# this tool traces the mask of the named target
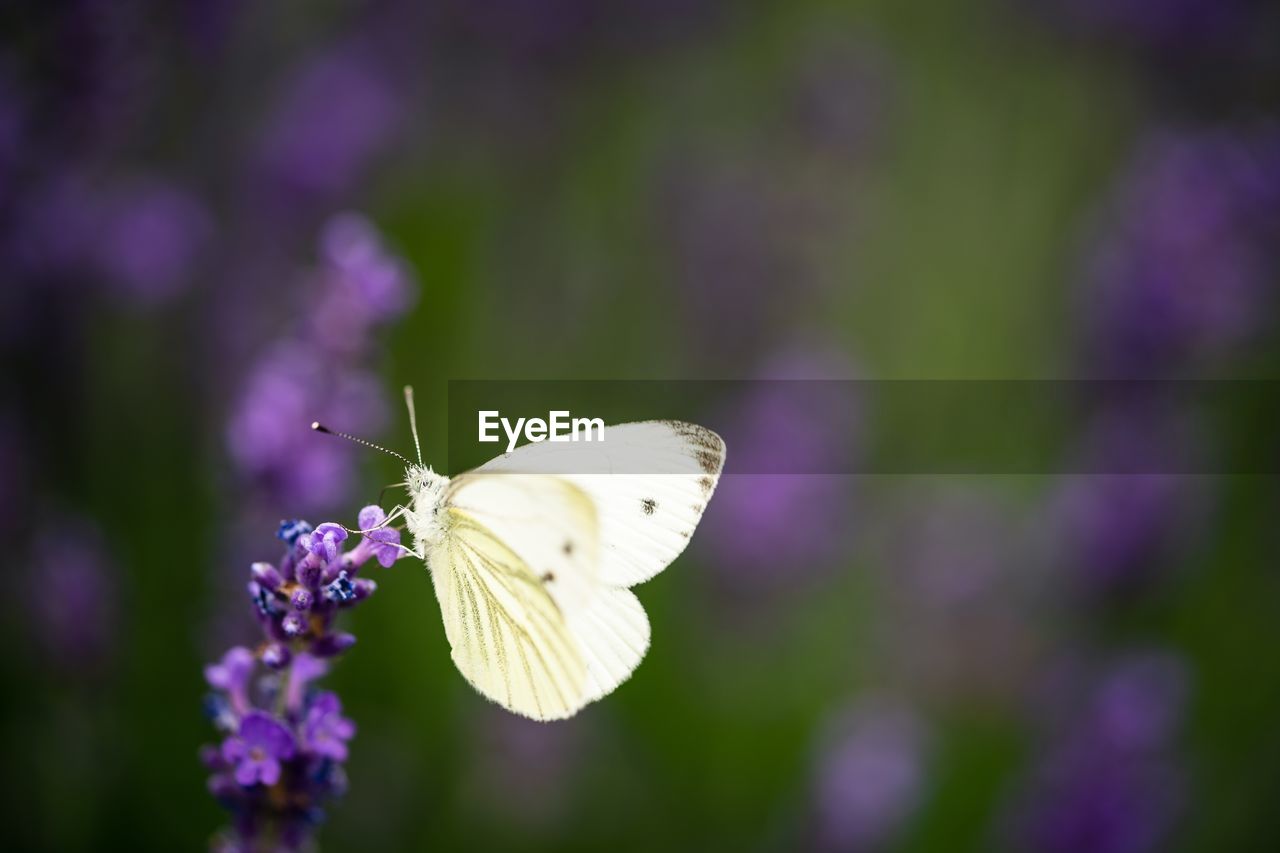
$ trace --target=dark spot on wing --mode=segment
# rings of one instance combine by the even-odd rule
[[[641,501],[642,510],[646,516],[652,516],[657,508],[657,502],[652,498],[646,498]]]
[[[714,474],[719,470],[721,463],[722,457],[720,453],[707,450],[699,450],[696,454],[696,459],[705,474]]]
[[[566,540],[562,547],[562,550],[565,555],[572,555],[574,550],[574,546],[572,541]]]
[[[550,571],[545,571],[547,572],[543,573],[540,579],[545,584],[554,581],[555,577],[554,573]]]
[[[699,485],[703,492],[704,496],[709,496],[712,492],[715,486],[715,480],[709,476],[705,476],[699,479]]]

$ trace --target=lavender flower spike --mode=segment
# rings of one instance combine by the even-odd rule
[[[356,723],[343,715],[339,697],[331,691],[316,691],[311,684],[328,672],[330,662],[354,646],[355,636],[334,629],[337,614],[368,599],[377,585],[357,575],[360,565],[373,556],[386,567],[402,554],[398,531],[383,527],[365,537],[350,551],[344,551],[349,534],[340,524],[326,523],[314,528],[302,521],[282,522],[277,535],[286,549],[276,564],[257,562],[250,567],[249,604],[262,627],[263,638],[255,647],[236,646],[204,671],[213,692],[205,700],[205,711],[218,730],[229,734],[219,746],[207,745],[200,750],[201,761],[212,773],[207,786],[218,802],[232,813],[232,829],[223,830],[215,844],[233,850],[295,850],[305,847],[323,815],[322,806],[346,791],[344,768]],[[379,507],[365,507],[359,515],[364,530],[384,523],[386,516]]]

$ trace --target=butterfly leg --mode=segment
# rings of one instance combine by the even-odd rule
[[[343,526],[343,529],[350,534],[359,534],[364,535],[379,530],[388,526],[391,522],[404,515],[409,509],[402,505],[396,505],[382,522],[368,529],[354,529]]]

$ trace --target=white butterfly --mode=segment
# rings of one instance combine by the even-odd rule
[[[388,520],[403,516],[416,553],[430,569],[454,663],[471,685],[487,698],[516,713],[541,721],[565,718],[617,688],[637,667],[649,647],[650,629],[645,610],[629,588],[659,573],[684,550],[716,487],[725,460],[725,442],[712,430],[680,421],[649,421],[606,427],[604,443],[529,443],[473,470],[449,479],[422,464],[411,390],[405,389],[419,462],[406,465],[409,506],[393,509]]]

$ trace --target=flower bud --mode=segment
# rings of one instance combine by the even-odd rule
[[[261,562],[254,562],[251,567],[251,573],[253,578],[262,586],[272,591],[278,590],[283,583],[283,578],[275,567],[269,563]]]
[[[269,668],[275,670],[281,669],[288,665],[292,657],[288,648],[280,643],[272,643],[265,648],[262,652],[261,657],[263,664]]]
[[[327,634],[314,642],[311,649],[312,654],[321,658],[338,656],[355,644],[357,637],[348,633]]]
[[[329,600],[342,603],[352,601],[356,596],[355,588],[346,571],[341,571],[335,579],[324,588],[325,597]]]
[[[368,598],[376,591],[377,585],[373,580],[364,578],[358,578],[353,583],[354,601],[362,601]]]
[[[306,633],[307,629],[307,622],[305,617],[299,613],[293,612],[284,616],[281,622],[281,627],[286,636],[291,637],[297,637]]]

